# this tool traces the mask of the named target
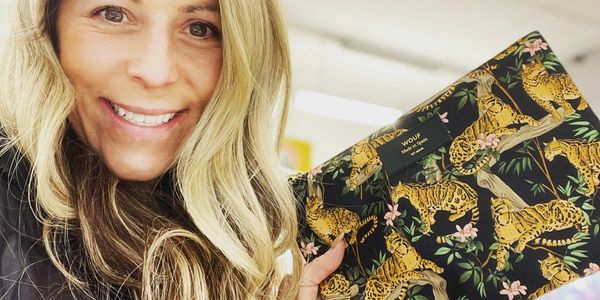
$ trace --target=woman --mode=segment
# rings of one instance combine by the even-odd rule
[[[284,298],[315,299],[318,284],[340,264],[344,247],[338,247],[304,268],[295,244],[297,225],[294,200],[279,167],[276,149],[283,134],[289,98],[290,74],[288,47],[281,14],[275,0],[21,0],[12,2],[11,34],[2,53],[3,66],[0,70],[0,119],[3,131],[0,195],[3,209],[0,229],[5,242],[1,247],[0,298],[13,299],[259,299]],[[277,292],[284,277],[276,260],[286,249],[293,249],[294,271],[284,288]]]

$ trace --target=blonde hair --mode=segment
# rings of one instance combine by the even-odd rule
[[[67,119],[75,103],[74,90],[61,68],[57,54],[55,18],[59,0],[20,0],[13,3],[10,38],[5,42],[1,56],[4,65],[0,69],[0,114],[2,129],[8,138],[0,153],[13,146],[27,158],[32,170],[29,187],[36,214],[43,226],[43,241],[53,263],[66,279],[68,286],[94,297],[97,292],[108,294],[115,284],[128,288],[137,299],[275,299],[283,276],[276,259],[291,248],[294,263],[290,289],[282,298],[290,298],[297,294],[301,260],[296,244],[297,223],[295,202],[277,158],[277,150],[283,135],[290,95],[290,62],[284,21],[276,1],[220,0],[223,52],[222,73],[214,94],[196,127],[182,146],[172,167],[158,183],[172,189],[166,193],[147,183],[125,182],[112,175],[91,148],[75,138],[71,142]]]

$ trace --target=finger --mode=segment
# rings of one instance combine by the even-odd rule
[[[310,263],[305,266],[303,279],[318,284],[326,278],[337,269],[342,262],[346,246],[342,235],[342,238],[338,239],[332,243],[332,247],[325,253],[314,260]]]
[[[325,253],[308,264],[304,267],[298,298],[300,300],[313,300],[318,298],[318,285],[339,267],[343,259],[345,249],[347,245],[343,239],[343,235],[340,235],[332,244],[330,249]]]

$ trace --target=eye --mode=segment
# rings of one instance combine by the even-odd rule
[[[98,14],[103,17],[106,21],[113,23],[122,23],[122,22],[127,20],[126,14],[125,13],[122,8],[121,8],[114,6],[107,6],[97,11],[97,15]]]
[[[215,29],[209,24],[200,22],[192,23],[189,27],[189,32],[192,36],[200,38],[205,38],[218,35]]]

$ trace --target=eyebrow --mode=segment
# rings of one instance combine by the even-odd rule
[[[193,13],[199,11],[205,11],[218,12],[219,10],[219,6],[214,4],[192,4],[190,5],[183,6],[183,7],[179,10],[185,13]]]
[[[208,3],[201,3],[197,4],[194,4],[186,5],[180,8],[179,10],[180,12],[189,13],[193,13],[197,11],[204,11],[219,12],[219,6],[218,4]],[[130,0],[137,4],[138,4],[142,1],[140,0]]]

